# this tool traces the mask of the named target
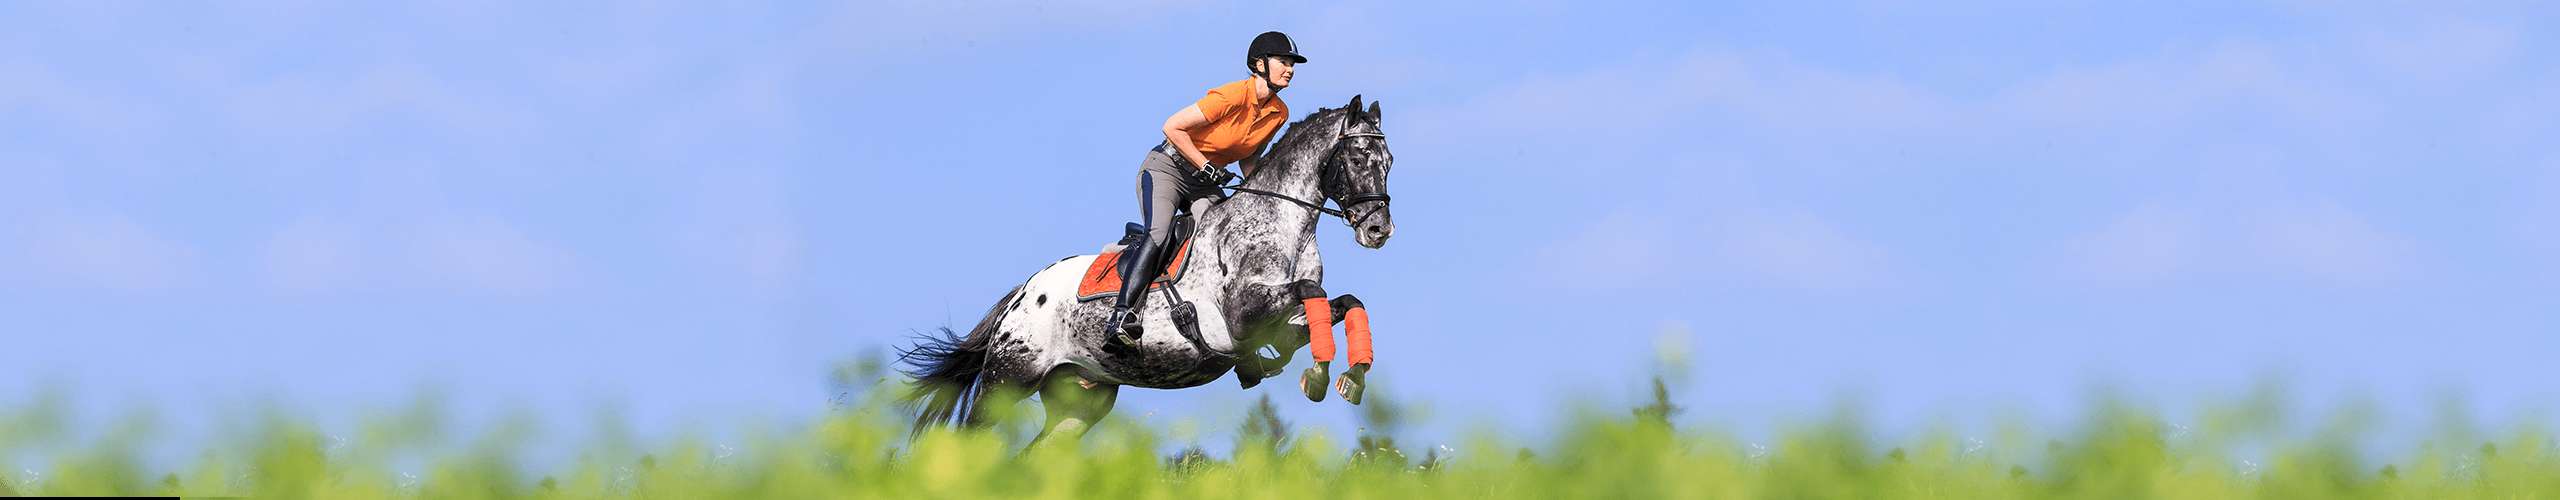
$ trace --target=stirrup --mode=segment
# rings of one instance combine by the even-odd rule
[[[1115,308],[1107,316],[1103,333],[1106,350],[1124,350],[1134,347],[1143,336],[1143,328],[1134,309]]]

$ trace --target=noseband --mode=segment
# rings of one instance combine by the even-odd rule
[[[1356,220],[1346,213],[1353,207],[1370,202],[1377,202],[1383,205],[1390,203],[1391,197],[1386,193],[1372,192],[1340,193],[1335,202],[1341,209],[1326,208],[1321,202],[1310,202],[1279,193],[1243,187],[1240,182],[1236,185],[1223,187],[1240,192],[1264,195],[1286,200],[1343,220],[1347,226],[1356,228],[1360,220]],[[1342,164],[1338,159],[1341,147],[1352,137],[1373,137],[1384,141],[1385,135],[1379,132],[1368,132],[1354,133],[1348,132],[1348,115],[1346,115],[1342,133],[1337,138],[1320,165],[1319,182],[1322,190],[1333,191],[1342,186],[1340,181],[1344,175],[1334,172]],[[1361,215],[1360,219],[1365,219],[1378,212],[1374,210]]]

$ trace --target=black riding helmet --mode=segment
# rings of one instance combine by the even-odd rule
[[[1289,36],[1277,31],[1268,31],[1257,36],[1252,42],[1248,50],[1247,67],[1251,70],[1254,62],[1269,56],[1279,56],[1291,58],[1294,64],[1304,64],[1308,59],[1298,53],[1297,46]],[[1260,75],[1260,71],[1254,73]]]

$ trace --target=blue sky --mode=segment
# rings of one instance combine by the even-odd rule
[[[1135,213],[1125,185],[1161,119],[1211,86],[1242,77],[1236,52],[1258,31],[1287,30],[1312,59],[1285,97],[1300,115],[1362,95],[1382,103],[1396,156],[1397,238],[1383,250],[1358,249],[1338,227],[1324,228],[1331,291],[1357,293],[1375,308],[1380,390],[1428,402],[1442,429],[1484,421],[1535,429],[1562,400],[1633,401],[1660,345],[1686,346],[1688,419],[1751,431],[1852,398],[1890,428],[2003,414],[2070,415],[2100,386],[2175,405],[2240,393],[2274,375],[2315,405],[2366,398],[2411,424],[2453,394],[2486,417],[2526,416],[2560,399],[2543,363],[2560,345],[2560,120],[2560,48],[2552,6],[2487,2],[2412,6],[2210,2],[2125,6],[2089,2],[1768,4],[1547,2],[1235,3],[1066,1],[795,4],[716,8],[636,2],[578,4],[11,3],[0,11],[0,316],[0,401],[22,401],[47,384],[70,384],[95,415],[146,403],[167,410],[272,398],[327,416],[398,405],[422,387],[441,387],[463,412],[542,411],[577,435],[584,410],[615,405],[645,430],[810,415],[825,407],[828,365],[939,325],[964,326],[983,305],[1052,259],[1097,248]],[[1222,381],[1197,390],[1126,392],[1119,416],[1229,422],[1251,396]],[[1353,410],[1336,402],[1282,405],[1298,420],[1347,432]]]

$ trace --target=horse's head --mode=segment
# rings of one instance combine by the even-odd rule
[[[1387,180],[1393,160],[1381,127],[1381,109],[1375,101],[1363,112],[1361,96],[1355,96],[1345,110],[1345,122],[1332,152],[1323,162],[1322,193],[1342,208],[1344,219],[1351,225],[1358,243],[1367,248],[1380,248],[1395,231],[1387,193]]]

